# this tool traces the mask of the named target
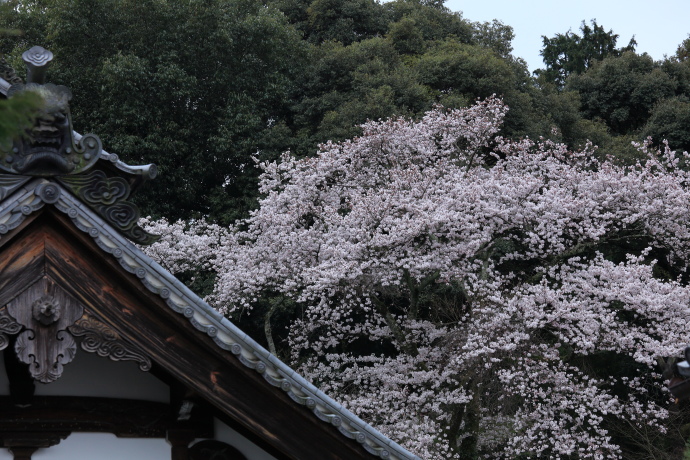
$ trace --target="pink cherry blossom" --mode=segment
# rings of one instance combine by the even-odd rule
[[[600,459],[622,458],[622,450],[611,430],[611,426],[635,426],[661,433],[667,431],[670,397],[665,392],[659,363],[679,352],[687,341],[690,322],[690,291],[685,273],[690,256],[689,175],[678,167],[678,156],[667,148],[656,152],[648,142],[639,146],[649,159],[630,168],[595,159],[593,145],[578,153],[546,140],[508,140],[497,136],[507,108],[495,97],[461,110],[433,109],[417,122],[401,118],[365,123],[362,137],[322,145],[316,157],[299,160],[285,152],[280,162],[261,164],[260,205],[247,220],[227,229],[202,222],[147,222],[146,230],[165,235],[147,251],[171,271],[210,270],[215,273],[215,288],[206,300],[229,316],[251,311],[269,295],[289,299],[294,308],[287,347],[293,367],[351,410],[424,459],[460,458],[458,452],[469,447],[485,458],[534,457]],[[627,365],[626,376],[586,364],[600,355]]]

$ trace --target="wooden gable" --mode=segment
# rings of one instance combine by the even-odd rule
[[[0,447],[11,449],[15,460],[29,460],[36,450],[56,445],[75,432],[104,432],[126,437],[165,438],[171,446],[172,460],[245,459],[245,455],[216,439],[216,420],[258,446],[272,458],[314,460],[371,458],[418,459],[310,384],[203,301],[132,243],[149,244],[157,238],[137,226],[139,211],[128,197],[141,183],[156,176],[155,165],[130,166],[103,150],[98,136],[73,134],[69,121],[67,102],[72,95],[67,88],[42,82],[53,54],[37,46],[23,54],[32,82],[10,86],[0,78],[0,93],[8,94],[39,89],[52,109],[28,137],[0,143],[0,342],[10,394],[0,394]],[[113,361],[131,361],[163,382],[171,395],[162,401],[80,395],[62,396],[35,394],[36,385],[51,385],[69,373],[75,357],[86,352]]]
[[[65,215],[49,208],[30,216],[19,228],[0,239],[0,305],[7,305],[27,292],[36,291],[22,306],[25,310],[30,308],[28,301],[50,291],[51,296],[62,290],[61,296],[83,306],[83,313],[78,320],[91,320],[103,325],[132,351],[127,359],[149,359],[155,372],[172,385],[180,396],[168,410],[171,415],[156,428],[161,436],[176,433],[188,442],[205,434],[203,424],[198,427],[175,422],[184,399],[201,405],[201,410],[215,412],[231,426],[255,441],[278,458],[313,459],[349,459],[370,457],[359,445],[341,434],[335,426],[324,424],[305,407],[300,407],[281,389],[268,385],[260,373],[244,365],[231,353],[215,345],[212,338],[190,325],[189,319],[168,307],[164,300],[144,287],[137,275],[124,270],[114,257],[103,257],[103,252],[89,235],[76,228]],[[22,409],[11,409],[10,398],[5,398],[5,406],[0,411],[0,427],[34,435],[38,425],[60,432],[69,402],[56,401],[53,411],[46,405],[37,414],[30,405],[24,410],[29,416],[21,417]],[[87,431],[97,426],[86,423],[73,428]],[[76,410],[68,416],[74,419],[88,419]],[[144,405],[130,410],[146,410]],[[65,372],[70,368],[68,363],[64,365]],[[56,338],[50,346],[60,343]],[[127,427],[126,418],[121,421]]]

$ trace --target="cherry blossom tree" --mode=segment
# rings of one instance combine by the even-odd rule
[[[173,272],[198,268],[215,273],[215,287],[207,299],[220,311],[232,317],[261,309],[267,343],[272,351],[288,350],[284,356],[296,369],[365,420],[423,458],[620,458],[635,450],[644,458],[657,447],[654,442],[638,443],[624,433],[648,432],[647,439],[664,436],[669,428],[670,395],[664,391],[663,367],[688,339],[690,292],[686,268],[690,259],[690,182],[675,152],[639,145],[649,159],[630,168],[595,159],[592,145],[579,153],[545,140],[508,140],[497,136],[507,108],[495,97],[461,110],[433,109],[417,122],[401,118],[365,123],[363,136],[344,142],[323,144],[316,157],[298,160],[286,152],[280,162],[262,164],[260,207],[247,219],[228,229],[199,222],[147,222],[147,230],[165,235],[148,252]],[[279,309],[291,317],[287,342],[275,341],[271,317]]]

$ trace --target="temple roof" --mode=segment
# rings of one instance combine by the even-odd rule
[[[155,178],[156,172],[155,165],[129,166],[116,156],[103,150],[99,143],[96,160],[83,170],[68,174],[46,174],[44,166],[37,175],[13,173],[8,162],[5,174],[0,174],[0,247],[6,238],[16,238],[29,225],[52,225],[55,219],[47,218],[44,224],[36,216],[49,211],[48,215],[63,216],[57,220],[72,225],[76,232],[80,232],[98,248],[96,256],[119,264],[128,282],[138,283],[159,300],[155,304],[165,306],[171,314],[183,319],[189,330],[197,331],[209,339],[200,342],[209,353],[223,355],[240,363],[247,371],[261,377],[271,392],[281,392],[291,400],[296,410],[311,412],[313,418],[321,420],[325,430],[339,433],[345,443],[360,444],[362,454],[387,459],[418,459],[321,391],[251,338],[143,252],[132,240],[140,244],[150,243],[153,237],[145,233],[132,221],[139,218],[139,214],[129,209],[128,195],[144,180]],[[213,394],[214,376],[191,376],[199,381],[196,385],[211,388],[208,394]],[[86,140],[98,139],[71,132],[76,146]],[[0,93],[6,94],[11,85],[0,77]],[[256,435],[271,444],[271,435],[256,429]],[[112,190],[115,197],[102,194],[105,189]],[[127,219],[118,219],[124,213]],[[0,328],[0,343],[3,334]],[[296,458],[294,453],[287,456]]]

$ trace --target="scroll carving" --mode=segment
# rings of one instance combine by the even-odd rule
[[[136,224],[141,214],[137,206],[128,200],[131,190],[129,183],[122,177],[110,177],[100,170],[95,170],[86,175],[64,176],[59,178],[60,183],[82,199],[103,218],[133,240],[141,244],[150,244],[157,240],[156,236],[147,233]]]
[[[2,307],[4,308],[0,308],[0,350],[4,350],[9,344],[9,340],[8,335],[14,335],[20,332],[23,327],[15,321],[8,313],[6,308]]]
[[[49,278],[45,277],[35,283],[7,305],[6,312],[20,325],[26,329],[18,335],[15,345],[15,351],[20,361],[29,365],[29,371],[35,380],[45,383],[53,382],[62,375],[64,365],[72,361],[76,353],[76,344],[72,336],[67,332],[67,328],[75,323],[83,314],[83,306],[55,284]]]
[[[121,200],[126,200],[130,194],[130,189],[129,185],[125,179],[120,177],[107,177],[105,173],[99,170],[95,170],[86,175],[80,176],[69,177],[63,180],[63,183],[68,184],[72,190],[76,192],[83,199],[91,205],[102,205],[109,206]]]
[[[81,344],[81,348],[86,351],[92,353],[96,353],[102,357],[108,357],[114,361],[134,361],[138,363],[139,367],[142,371],[149,371],[152,365],[151,360],[135,346],[128,343],[120,337],[118,333],[106,325],[86,313],[83,317],[76,321],[76,323],[69,327],[69,331],[76,337],[83,337]]]

